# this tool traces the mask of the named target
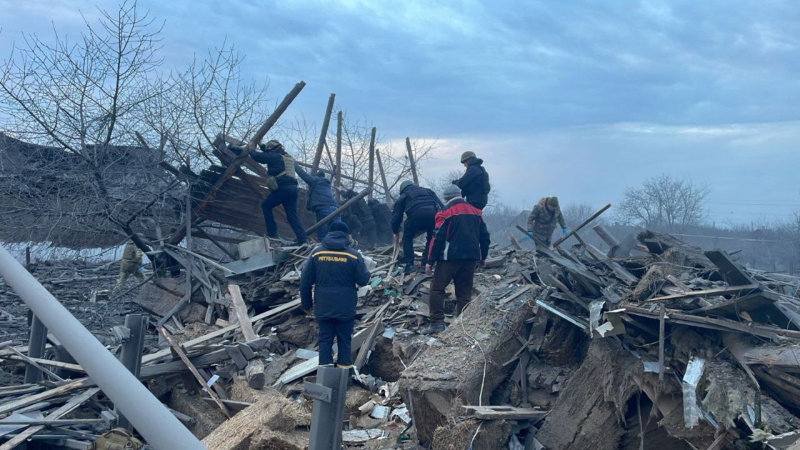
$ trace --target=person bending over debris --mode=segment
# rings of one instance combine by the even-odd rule
[[[562,226],[562,233],[565,237],[569,233],[559,206],[558,198],[554,196],[552,197],[543,197],[533,208],[527,219],[527,228],[529,235],[534,241],[535,245],[544,245],[549,247],[551,244],[551,238],[557,222]]]
[[[458,186],[461,190],[461,196],[465,197],[468,203],[478,209],[483,210],[488,202],[488,195],[491,188],[489,180],[489,176],[483,165],[483,160],[476,157],[475,153],[471,151],[466,151],[461,156],[461,162],[466,168],[465,174],[459,180],[453,180],[452,184]]]
[[[137,248],[132,240],[128,240],[124,248],[121,262],[119,278],[112,292],[114,292],[121,288],[130,276],[132,275],[141,280],[144,278],[141,268],[142,264],[142,258],[143,254],[141,250]]]
[[[400,230],[401,223],[403,223],[403,260],[405,267],[405,273],[414,272],[414,259],[413,242],[415,237],[422,233],[426,233],[426,244],[422,259],[422,266],[426,265],[430,242],[435,228],[435,218],[436,212],[441,210],[444,206],[439,198],[432,190],[416,186],[411,180],[406,180],[401,183],[400,190],[400,196],[394,206],[391,223],[393,234],[397,237]],[[404,223],[402,222],[405,213],[406,219]]]
[[[320,170],[313,176],[303,170],[299,164],[295,161],[295,172],[308,184],[306,207],[309,211],[313,210],[317,223],[335,211],[339,207],[333,195],[329,177],[324,171]],[[336,222],[341,222],[341,218],[337,216],[331,221],[319,228],[317,232],[318,238],[322,241],[328,232],[331,225]]]
[[[283,206],[287,220],[295,235],[295,244],[301,245],[307,242],[307,236],[297,213],[298,185],[295,175],[295,160],[285,150],[282,144],[276,140],[271,140],[261,146],[261,151],[255,151],[256,144],[252,141],[248,143],[248,147],[251,151],[250,156],[256,161],[267,166],[268,174],[275,177],[277,189],[270,189],[270,193],[261,205],[267,231],[267,238],[278,238],[277,225],[273,216],[272,209],[279,205]],[[228,147],[236,153],[240,153],[241,149],[232,146]]]
[[[355,238],[363,248],[370,248],[374,247],[376,240],[376,223],[371,211],[365,200],[361,198],[349,208],[350,213],[354,216],[360,224],[360,230],[353,232]],[[342,194],[347,201],[357,196],[357,194],[353,189],[349,189]]]
[[[445,329],[444,318],[444,306],[445,290],[452,280],[454,284],[456,299],[456,315],[460,315],[463,310],[471,300],[474,275],[477,264],[483,264],[488,255],[490,243],[490,235],[482,218],[481,210],[469,204],[461,196],[457,186],[449,186],[444,190],[445,209],[435,215],[437,231],[431,245],[429,259],[424,271],[430,275],[434,265],[430,294],[430,313],[431,325],[422,331],[423,335],[441,332]]]
[[[391,210],[387,204],[373,198],[368,201],[369,206],[376,224],[376,234],[377,242],[382,245],[390,245],[392,241],[391,222]]]
[[[300,289],[302,308],[308,312],[314,303],[314,312],[319,328],[319,365],[333,365],[332,347],[335,336],[338,344],[337,366],[344,368],[352,368],[351,341],[356,311],[357,293],[356,285],[365,286],[369,281],[370,275],[362,256],[350,246],[349,230],[346,224],[338,222],[331,225],[329,232],[318,247],[313,250],[303,268],[300,283]]]

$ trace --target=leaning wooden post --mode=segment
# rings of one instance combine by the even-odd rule
[[[341,167],[342,159],[342,138],[343,116],[341,109],[337,115],[337,124],[336,157],[335,168],[336,176],[335,185],[336,199],[338,203],[341,199],[341,193],[340,195],[341,187],[342,171]]]
[[[333,107],[335,98],[335,93],[332,93],[329,98],[324,118],[316,151],[311,170],[311,175],[315,175],[318,170],[326,140],[328,128]]]
[[[341,206],[336,210],[306,230],[306,234],[311,234],[332,220],[354,204],[359,200],[364,198],[371,192],[371,188],[367,188]]]
[[[186,196],[186,206],[185,210],[186,216],[185,220],[186,234],[186,248],[188,251],[186,259],[187,263],[186,272],[186,293],[189,297],[189,301],[191,301],[192,285],[193,261],[191,253],[192,249],[192,225],[191,227],[192,219],[191,193],[191,186]]]
[[[374,189],[374,169],[375,151],[376,131],[376,127],[372,127],[371,133],[371,137],[369,151],[369,167],[368,186],[370,190],[369,198],[372,199],[372,193]]]
[[[605,211],[611,207],[611,204],[608,204],[593,214],[583,222],[574,229],[569,232],[566,236],[564,236],[553,243],[554,248],[565,241],[599,216]]]
[[[411,169],[413,178],[415,185],[419,186],[419,181],[417,172],[413,153],[410,140],[407,136],[406,141],[406,146]]]
[[[393,207],[393,200],[390,193],[388,184],[380,155],[379,150],[376,149],[375,154],[377,160],[378,166],[381,177],[385,195],[385,200],[390,209]]]

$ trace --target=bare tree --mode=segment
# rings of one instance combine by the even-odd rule
[[[627,188],[617,211],[617,217],[623,224],[643,226],[648,228],[683,231],[686,227],[701,224],[707,214],[705,202],[709,192],[709,188],[705,186],[699,186],[687,179],[676,179],[669,175],[661,175],[647,180],[640,188]]]

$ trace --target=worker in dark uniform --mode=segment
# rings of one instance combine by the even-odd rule
[[[403,226],[403,260],[406,274],[414,271],[414,239],[418,234],[426,233],[426,244],[422,259],[422,266],[426,264],[430,241],[433,236],[436,212],[444,208],[442,202],[432,190],[416,186],[411,180],[406,180],[401,183],[400,196],[394,206],[392,217],[392,231],[397,236],[400,230],[401,222]],[[406,218],[403,223],[404,214]]]
[[[381,245],[390,245],[392,242],[391,215],[391,211],[388,205],[385,203],[373,198],[368,201],[369,206],[376,225],[376,232],[377,242]]]
[[[330,180],[327,174],[321,170],[317,172],[315,177],[305,172],[299,164],[295,162],[295,171],[308,186],[306,198],[306,208],[310,211],[314,211],[317,223],[338,209],[338,205],[333,195]],[[320,227],[316,233],[321,242],[328,232],[331,225],[336,222],[341,222],[341,218],[337,216],[331,221]]]
[[[312,251],[302,271],[300,286],[302,308],[308,312],[314,305],[314,312],[319,328],[319,365],[333,365],[332,345],[335,336],[338,346],[337,365],[341,368],[352,368],[351,341],[356,311],[357,293],[357,286],[365,286],[369,281],[370,275],[362,256],[350,246],[349,231],[345,223],[338,222],[331,225],[329,232],[318,247]]]
[[[448,186],[443,194],[446,202],[445,209],[435,215],[437,231],[431,245],[429,259],[425,271],[429,275],[433,272],[429,301],[431,325],[421,333],[426,334],[434,334],[444,330],[444,305],[445,291],[450,282],[454,283],[456,299],[456,315],[460,315],[471,300],[475,269],[487,259],[490,243],[490,236],[482,217],[481,210],[467,203],[461,196],[458,186]]]
[[[465,166],[466,170],[464,174],[460,179],[451,182],[461,189],[461,196],[465,198],[468,203],[478,209],[483,210],[488,202],[488,195],[491,188],[487,171],[482,165],[484,160],[476,157],[475,153],[471,151],[466,151],[461,156],[461,163]]]
[[[360,198],[348,210],[357,220],[360,225],[360,229],[356,232],[351,233],[363,248],[370,248],[374,247],[376,240],[376,224],[371,211],[364,198]],[[345,201],[350,200],[358,195],[352,188],[342,193]]]
[[[267,238],[278,238],[277,225],[273,216],[272,209],[279,205],[283,206],[286,218],[295,235],[295,244],[299,245],[306,244],[307,236],[297,213],[298,185],[295,175],[295,161],[285,150],[282,144],[276,140],[271,140],[262,146],[260,151],[255,151],[256,145],[252,141],[248,143],[249,155],[256,161],[267,166],[268,174],[274,177],[277,183],[277,189],[271,191],[261,205],[267,231]],[[228,147],[236,153],[240,153],[241,149],[234,146]]]

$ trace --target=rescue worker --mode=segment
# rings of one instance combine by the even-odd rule
[[[365,199],[361,198],[347,210],[353,215],[360,225],[360,228],[353,234],[358,243],[365,248],[370,248],[374,247],[376,240],[376,223],[369,207]],[[349,189],[343,193],[344,200],[350,200],[358,195],[353,189]]]
[[[330,178],[325,172],[321,170],[317,172],[315,177],[305,172],[299,164],[295,161],[295,171],[308,186],[306,202],[306,208],[310,211],[314,212],[317,223],[338,209],[338,205],[333,195]],[[337,216],[333,220],[322,226],[318,229],[317,235],[321,242],[328,232],[331,225],[336,222],[341,222],[341,218]]]
[[[351,341],[356,312],[357,286],[364,286],[369,282],[370,274],[360,253],[350,246],[349,230],[346,224],[338,222],[331,225],[330,229],[320,245],[313,250],[303,268],[300,283],[300,289],[302,308],[308,312],[314,305],[314,313],[318,324],[319,365],[333,365],[332,345],[335,336],[338,346],[337,365],[341,368],[352,368]]]
[[[466,198],[467,203],[483,211],[488,202],[488,195],[491,188],[489,180],[489,176],[483,165],[483,160],[476,157],[475,153],[471,151],[466,151],[461,156],[461,162],[466,169],[465,174],[459,179],[451,182],[461,189],[461,196]]]
[[[421,233],[426,233],[426,243],[422,258],[422,266],[426,265],[430,242],[435,228],[435,216],[444,206],[436,194],[430,189],[416,186],[412,181],[406,180],[401,183],[400,190],[400,196],[393,207],[391,227],[396,240],[399,234],[401,222],[403,226],[403,261],[406,273],[414,272],[414,238]],[[405,214],[405,222],[402,221]]]
[[[143,252],[136,246],[132,240],[127,240],[123,251],[119,277],[115,286],[112,291],[112,293],[123,287],[124,284],[131,275],[135,276],[138,280],[143,280],[144,278],[141,267]]]
[[[385,203],[373,198],[368,201],[369,206],[376,224],[376,232],[377,242],[383,245],[390,245],[392,241],[391,216],[392,214],[388,205]]]
[[[563,215],[560,210],[558,198],[554,196],[552,197],[543,197],[539,201],[533,208],[527,219],[527,230],[529,235],[534,241],[535,245],[543,245],[549,247],[551,244],[551,238],[556,226],[556,223],[560,224],[564,237],[569,233]]]
[[[490,243],[490,236],[482,217],[482,211],[466,202],[461,196],[458,186],[448,186],[443,194],[446,203],[444,210],[436,214],[436,223],[437,231],[431,245],[429,258],[424,270],[429,276],[433,270],[433,279],[431,283],[429,305],[431,324],[421,333],[430,334],[441,332],[445,329],[444,318],[444,305],[445,291],[450,282],[454,283],[456,299],[456,315],[460,315],[471,300],[475,270],[480,263],[482,266],[488,255]]]
[[[295,175],[295,160],[285,150],[282,144],[276,140],[271,140],[261,146],[259,151],[255,150],[256,144],[252,141],[248,143],[249,155],[256,161],[267,166],[268,174],[274,177],[277,184],[277,189],[271,191],[261,205],[267,231],[267,237],[278,239],[277,225],[273,216],[272,209],[279,205],[283,206],[287,221],[295,234],[295,245],[301,245],[307,243],[307,236],[297,213],[298,185]],[[230,145],[231,150],[238,154],[242,150]]]

